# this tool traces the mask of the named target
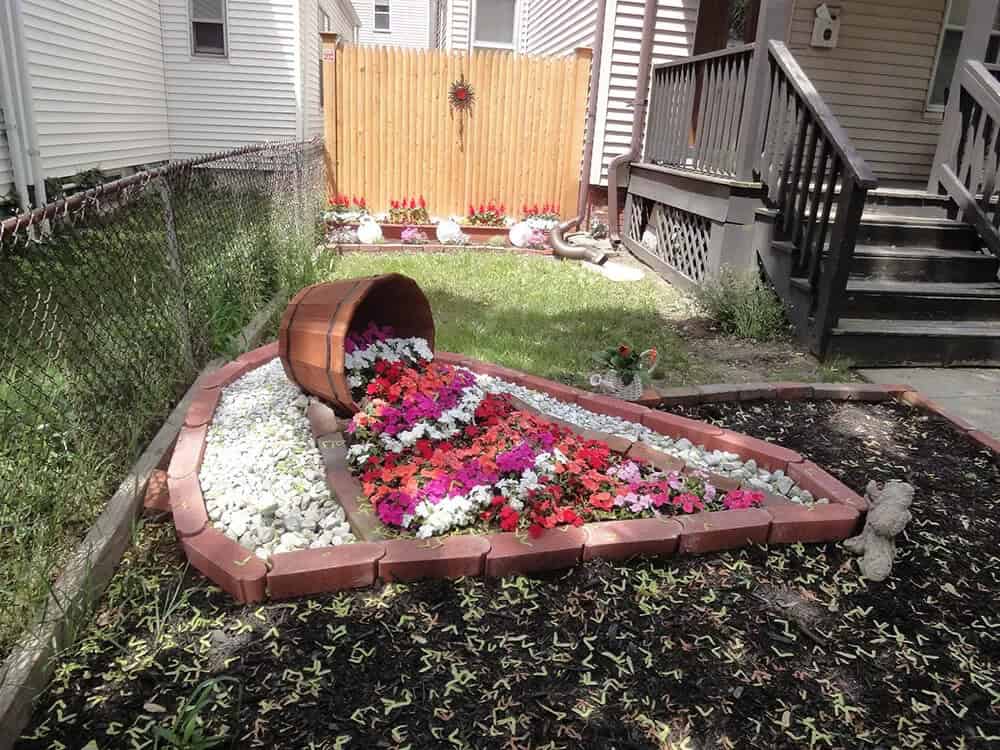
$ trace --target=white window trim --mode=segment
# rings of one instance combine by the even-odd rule
[[[188,13],[189,17],[188,30],[190,41],[190,52],[193,57],[212,59],[228,59],[230,51],[228,33],[228,0],[220,0],[222,7],[222,18],[195,17],[193,0],[187,0]],[[194,27],[195,22],[210,23],[221,23],[223,27],[223,43],[224,47],[222,53],[209,52],[196,50]]]
[[[945,104],[932,103],[930,98],[933,92],[934,83],[937,76],[945,36],[948,31],[958,31],[964,35],[965,25],[959,25],[948,22],[951,12],[953,0],[947,0],[944,11],[942,27],[939,36],[925,100],[925,112],[930,113],[943,113],[945,109]],[[995,29],[990,32],[992,37],[1000,37],[1000,30]],[[988,64],[987,68],[994,69],[998,67],[994,64]],[[960,61],[956,61],[957,66]]]
[[[469,49],[474,50],[478,48],[508,50],[516,53],[520,51],[520,39],[522,4],[522,0],[515,0],[513,37],[513,42],[509,44],[484,41],[480,42],[476,38],[476,19],[479,2],[484,0],[473,0],[470,16],[469,37]]]
[[[387,0],[373,0],[372,7],[373,12],[372,19],[372,27],[374,32],[387,34],[391,33],[392,23],[392,18],[391,3]],[[378,5],[384,5],[389,7],[389,11],[385,13],[388,17],[389,22],[387,28],[378,28],[375,24],[376,9]]]

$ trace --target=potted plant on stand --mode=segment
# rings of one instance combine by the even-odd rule
[[[602,392],[624,400],[637,401],[642,397],[644,388],[656,366],[658,355],[654,347],[641,352],[623,342],[616,347],[612,347],[596,354],[595,359],[601,369],[590,376],[590,385]]]

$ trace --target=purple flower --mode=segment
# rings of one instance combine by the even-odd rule
[[[526,442],[522,442],[519,446],[511,450],[498,454],[496,458],[496,464],[498,469],[503,473],[521,473],[534,466],[535,457],[535,453],[531,446]]]

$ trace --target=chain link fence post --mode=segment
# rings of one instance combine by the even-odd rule
[[[189,311],[186,301],[186,291],[187,287],[176,228],[176,222],[171,195],[172,191],[169,183],[163,175],[159,175],[151,180],[163,203],[163,217],[166,240],[167,262],[176,279],[178,288],[182,292],[177,296],[176,314],[181,338],[182,354],[186,369],[193,372],[196,367]]]

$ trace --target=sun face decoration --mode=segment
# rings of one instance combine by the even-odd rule
[[[449,101],[452,108],[461,111],[466,110],[470,110],[475,100],[475,92],[469,83],[464,80],[464,73],[460,78],[452,83],[449,89]]]

